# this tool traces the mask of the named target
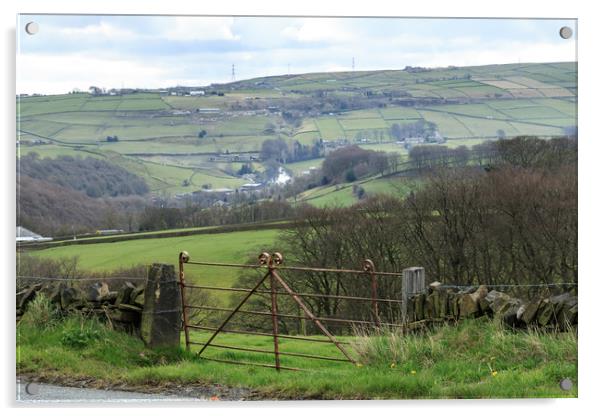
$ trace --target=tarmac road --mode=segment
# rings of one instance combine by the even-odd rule
[[[197,402],[209,401],[209,398],[199,397],[187,397],[172,395],[151,394],[132,392],[109,390],[103,390],[87,388],[66,387],[34,382],[19,382],[17,379],[16,399],[18,403],[23,404],[50,403],[54,402],[59,403],[134,403],[155,402],[159,401],[168,402],[172,402],[193,401]]]

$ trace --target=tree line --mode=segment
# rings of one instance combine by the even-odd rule
[[[303,144],[296,140],[289,142],[281,138],[274,139],[268,139],[262,142],[260,153],[260,157],[262,161],[274,161],[283,164],[319,158],[323,155],[323,145],[321,140],[316,140],[312,145]]]
[[[180,207],[146,206],[138,216],[139,226],[139,231],[148,231],[178,228],[212,226],[250,223],[291,218],[295,216],[296,211],[288,202],[268,199],[260,201],[252,201],[231,207],[223,206],[213,206],[206,208],[195,205]]]
[[[558,166],[577,162],[577,139],[569,137],[560,137],[544,140],[530,136],[519,136],[512,139],[494,140],[484,142],[471,147],[461,146],[455,148],[439,145],[424,145],[414,146],[409,153],[409,160],[410,164],[407,168],[416,169],[420,172],[426,172],[443,167],[464,167],[471,164],[485,167],[502,164],[508,164],[523,167],[537,167],[547,169],[551,169]]]
[[[59,186],[83,192],[88,196],[94,198],[106,196],[111,197],[131,195],[143,195],[148,193],[149,189],[144,179],[132,173],[121,167],[100,159],[89,157],[84,158],[67,156],[63,155],[56,158],[41,158],[35,153],[31,153],[20,158],[18,164],[20,174],[55,184]]]
[[[469,285],[576,283],[578,278],[577,247],[577,143],[575,139],[542,140],[534,138],[519,138],[492,143],[496,157],[487,156],[488,164],[437,168],[425,174],[420,182],[405,199],[383,196],[369,198],[359,205],[348,208],[325,208],[303,207],[294,221],[294,226],[284,232],[285,245],[277,248],[286,254],[287,263],[326,268],[360,268],[363,259],[371,258],[379,270],[399,272],[409,266],[424,266],[430,281],[438,280],[446,284]],[[287,273],[287,279],[295,291],[331,295],[370,296],[370,279],[366,277],[328,274],[321,272]],[[342,316],[366,319],[370,317],[370,306],[326,297],[306,299],[316,314],[323,316]],[[378,298],[399,298],[400,279],[381,277],[379,281]],[[400,312],[392,305],[382,309],[382,313],[394,315]],[[248,284],[254,279],[246,273],[238,284]]]

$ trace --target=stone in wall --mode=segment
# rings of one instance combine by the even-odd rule
[[[420,321],[424,319],[425,317],[424,310],[424,306],[426,295],[424,294],[419,294],[415,296],[414,297],[414,317],[415,321]]]
[[[129,304],[131,299],[131,296],[132,292],[137,288],[130,282],[125,282],[122,287],[118,290],[116,300],[115,298],[115,303],[117,306],[121,304]]]
[[[531,324],[536,316],[541,303],[541,299],[536,299],[522,305],[517,312],[517,318],[522,322],[527,325]]]

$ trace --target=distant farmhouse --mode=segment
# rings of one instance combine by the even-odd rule
[[[44,237],[33,232],[21,226],[16,226],[16,243],[31,242],[37,242],[52,241],[52,238],[48,237]]]
[[[266,186],[265,185],[264,183],[246,183],[248,184],[243,184],[239,189],[242,191],[252,191],[261,189]]]

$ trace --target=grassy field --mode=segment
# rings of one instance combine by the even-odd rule
[[[324,160],[322,157],[321,159],[313,159],[305,161],[292,163],[287,164],[286,167],[294,173],[294,175],[299,175],[303,173],[301,172],[307,171],[311,168],[319,168]]]
[[[388,334],[338,338],[353,344],[346,347],[357,363],[324,361],[295,357],[282,357],[282,365],[305,369],[298,372],[207,361],[184,351],[151,351],[138,338],[112,331],[99,322],[75,317],[60,321],[51,321],[29,312],[17,327],[17,369],[19,374],[32,374],[41,379],[59,378],[64,380],[93,379],[91,387],[104,387],[117,384],[139,388],[164,386],[217,384],[252,389],[256,397],[290,399],[403,399],[460,398],[577,397],[577,339],[574,333],[548,333],[532,331],[509,331],[488,320],[466,321],[458,325],[448,325],[413,335]],[[343,356],[330,344],[281,339],[282,351],[337,357]],[[213,343],[270,350],[274,347],[269,337],[252,337],[244,335],[220,334]],[[210,347],[206,352],[206,357],[258,363],[272,363],[270,354],[233,351]],[[575,384],[572,390],[564,391],[559,388],[559,381],[569,377]],[[194,333],[193,340],[204,341],[208,334]],[[73,339],[82,340],[75,345]]]
[[[119,242],[64,246],[35,251],[31,251],[31,255],[53,259],[77,256],[79,260],[78,264],[81,269],[93,271],[107,271],[141,264],[164,263],[177,265],[179,252],[188,251],[192,260],[229,263],[240,263],[257,256],[262,252],[270,249],[275,245],[277,240],[278,230],[255,230],[251,231],[230,232],[217,234],[195,235],[182,237],[152,238]],[[220,286],[231,286],[238,275],[238,270],[229,268],[221,268],[195,267],[191,266],[186,278],[192,281],[201,281],[206,284]]]
[[[329,185],[318,187],[308,190],[297,196],[296,202],[305,202],[317,207],[345,207],[350,206],[359,201],[358,197],[354,192],[354,185],[364,188],[365,194],[365,198],[379,194],[397,195],[402,198],[416,183],[402,178],[382,178],[377,176],[352,183]]]
[[[318,128],[321,138],[327,140],[333,140],[343,138],[345,137],[345,133],[343,129],[336,118],[332,117],[327,118],[325,117],[315,119],[315,123]]]

